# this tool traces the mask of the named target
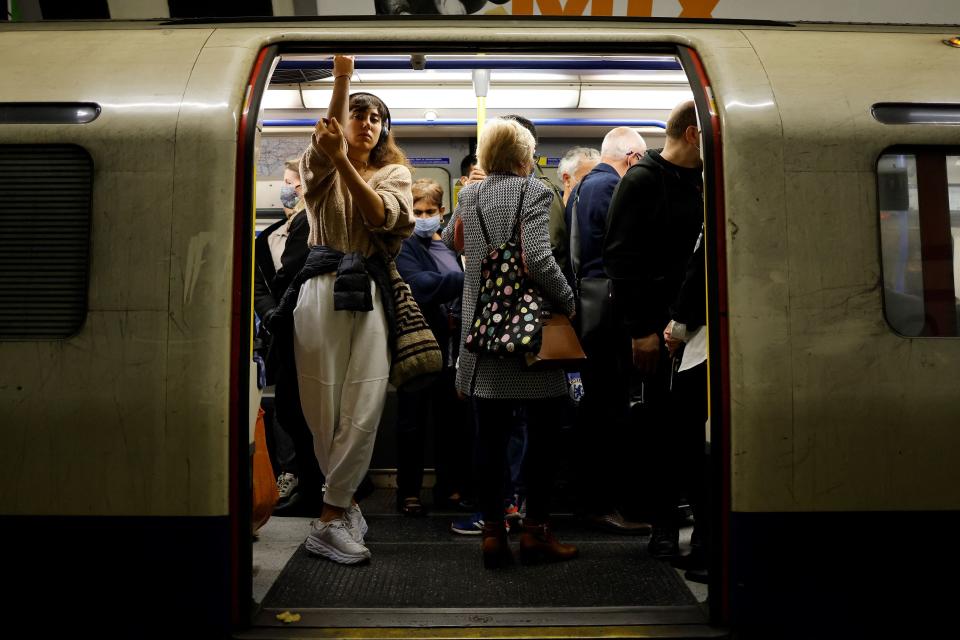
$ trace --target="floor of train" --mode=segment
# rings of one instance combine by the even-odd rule
[[[478,537],[451,534],[449,523],[470,514],[448,511],[430,511],[426,517],[411,519],[395,512],[395,491],[380,488],[362,504],[370,529],[365,539],[373,557],[364,565],[344,566],[308,555],[301,544],[309,531],[310,518],[273,516],[261,530],[253,547],[254,597],[262,606],[256,621],[258,625],[281,625],[276,615],[288,610],[302,615],[298,626],[414,626],[588,624],[685,624],[705,621],[706,586],[685,581],[682,573],[646,554],[647,536],[624,536],[594,531],[569,515],[556,514],[553,525],[560,540],[578,545],[581,557],[570,562],[536,566],[517,565],[494,571],[482,568]],[[688,547],[691,528],[681,529],[681,549]],[[519,536],[511,533],[511,543],[515,548]]]

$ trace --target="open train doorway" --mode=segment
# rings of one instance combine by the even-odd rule
[[[623,380],[628,402],[621,426],[600,432],[597,417],[583,414],[589,402],[564,412],[564,424],[556,424],[551,518],[558,537],[580,549],[576,561],[485,571],[480,560],[476,497],[470,470],[473,427],[466,409],[426,410],[421,431],[405,434],[397,391],[390,386],[376,435],[369,472],[357,492],[369,528],[363,542],[372,554],[369,562],[348,566],[310,555],[303,543],[320,512],[323,475],[311,453],[309,425],[280,424],[291,409],[273,374],[262,392],[266,437],[281,502],[253,544],[253,596],[258,605],[253,622],[259,626],[282,625],[285,611],[300,615],[299,626],[348,628],[430,626],[550,627],[706,625],[722,596],[719,575],[723,571],[722,508],[725,492],[723,461],[708,446],[722,438],[720,283],[722,279],[722,241],[717,241],[719,158],[719,130],[702,67],[694,51],[660,49],[629,55],[402,53],[355,54],[349,91],[374,94],[389,107],[389,129],[405,155],[420,194],[431,192],[444,226],[457,208],[460,189],[468,182],[485,121],[518,114],[534,127],[536,138],[535,175],[558,194],[569,254],[570,200],[580,182],[599,167],[620,179],[650,150],[658,157],[667,145],[667,123],[676,105],[695,99],[697,144],[706,163],[700,188],[707,204],[683,262],[694,265],[696,248],[706,247],[706,284],[698,290],[710,317],[712,418],[703,422],[699,455],[682,460],[662,454],[665,442],[652,423],[671,419],[667,393],[658,408],[653,380],[629,368],[631,353],[624,354]],[[277,302],[283,291],[275,289],[277,275],[290,270],[283,242],[307,238],[303,175],[297,170],[318,120],[326,115],[334,90],[333,53],[290,50],[280,54],[263,96],[256,156],[256,275]],[[626,523],[664,523],[660,494],[669,483],[672,516],[682,556],[699,543],[706,550],[711,586],[679,562],[652,557],[650,529],[599,529],[590,503],[606,501]],[[505,480],[505,517],[513,526],[513,546],[523,518],[523,416],[519,414],[511,461],[515,473]],[[697,341],[666,356],[668,386],[683,377],[683,351],[707,354],[707,329],[704,324]],[[411,463],[420,474],[417,513],[411,513],[397,487]],[[603,145],[608,133],[618,128],[634,131],[644,146]],[[592,474],[606,472],[615,467],[607,490],[597,489]],[[699,495],[693,479],[702,468],[709,488]],[[694,521],[710,534],[693,541]],[[458,441],[443,436],[454,429],[468,435]],[[664,459],[675,460],[681,467],[664,469]],[[275,351],[267,364],[282,367]],[[584,381],[584,399],[591,395],[590,380]],[[665,351],[664,325],[656,333]],[[464,479],[452,486],[444,473]],[[612,149],[629,152],[611,160]]]

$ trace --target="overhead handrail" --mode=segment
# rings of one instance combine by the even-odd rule
[[[531,120],[537,126],[600,126],[615,127],[619,126],[636,127],[654,127],[666,130],[666,122],[659,120],[620,119],[587,119],[565,118],[542,118]],[[440,127],[451,126],[474,126],[478,123],[476,119],[438,119],[434,120],[418,119],[397,119],[392,121],[391,126],[436,126]],[[271,119],[263,121],[263,127],[297,127],[301,126],[312,127],[316,125],[317,119],[303,118],[305,119]]]
[[[683,71],[682,66],[674,59],[628,60],[617,59],[579,60],[538,60],[482,58],[472,59],[432,59],[427,57],[424,69],[445,70],[499,69],[532,70],[618,70]],[[393,70],[398,69],[411,69],[410,58],[357,58],[354,65],[355,69]],[[278,62],[277,69],[290,70],[317,69],[332,69],[332,60],[299,60],[295,59]]]

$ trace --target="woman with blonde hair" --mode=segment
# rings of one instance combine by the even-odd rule
[[[302,407],[314,441],[314,451],[326,479],[322,512],[304,543],[308,552],[348,565],[368,560],[371,554],[363,543],[367,525],[353,497],[368,468],[385,400],[391,363],[393,308],[390,280],[391,263],[404,239],[413,230],[411,175],[404,156],[392,139],[389,110],[378,97],[365,93],[348,94],[354,59],[339,55],[334,57],[334,87],[327,115],[317,123],[310,146],[299,163],[310,230],[308,243],[312,249],[306,263],[285,296],[288,308],[294,299],[293,338]]]
[[[458,218],[462,223],[466,272],[463,299],[464,318],[456,383],[458,391],[471,397],[477,425],[476,478],[479,503],[483,514],[482,553],[485,566],[492,568],[513,562],[504,527],[502,496],[505,460],[515,405],[522,404],[528,419],[528,441],[526,455],[527,511],[520,543],[520,560],[525,563],[566,560],[577,556],[576,546],[562,544],[553,536],[548,523],[553,474],[552,445],[565,403],[566,381],[563,371],[526,371],[518,358],[477,355],[463,346],[472,326],[481,281],[480,264],[492,249],[511,238],[519,214],[520,240],[528,276],[556,312],[574,315],[574,295],[551,252],[548,229],[550,204],[554,193],[539,180],[531,179],[535,139],[523,126],[512,120],[496,119],[486,123],[477,148],[478,163],[488,175],[483,181],[467,184],[460,192],[456,210],[442,237],[445,243],[453,248]]]

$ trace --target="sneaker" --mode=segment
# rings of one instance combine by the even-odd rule
[[[351,535],[356,542],[362,545],[365,544],[364,538],[369,528],[367,523],[362,513],[358,504],[352,504],[345,512],[344,517]]]
[[[342,564],[354,564],[369,560],[371,553],[365,546],[356,542],[351,534],[346,521],[338,518],[328,522],[317,520],[312,523],[312,529],[305,542],[305,547],[308,552],[314,555],[321,556]]]
[[[298,479],[294,474],[285,472],[280,474],[277,478],[277,486],[280,502],[285,502],[296,492],[298,485]]]
[[[480,535],[483,530],[484,522],[480,513],[476,513],[471,516],[454,522],[450,526],[452,532],[461,535]],[[505,531],[509,534],[510,526],[509,522],[505,520]]]

